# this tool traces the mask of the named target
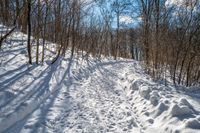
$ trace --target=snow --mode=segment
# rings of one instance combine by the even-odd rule
[[[140,79],[138,79],[134,81],[131,85],[131,90],[136,91],[134,90],[139,90],[140,85],[141,85],[145,82]]]
[[[166,133],[172,132],[173,133],[196,133],[200,132],[200,89],[197,87],[186,88],[181,86],[176,88],[171,84],[164,86],[163,84],[154,82],[144,71],[139,62],[127,59],[122,59],[114,60],[110,57],[104,57],[100,60],[90,56],[88,59],[82,59],[79,55],[75,54],[74,58],[70,58],[70,51],[67,51],[66,57],[60,57],[57,62],[52,66],[50,62],[54,56],[54,44],[48,43],[45,55],[49,55],[44,64],[34,65],[27,65],[26,39],[26,35],[16,31],[11,37],[6,40],[0,52],[0,132],[7,133],[76,133],[84,132],[85,133],[151,133],[159,132]],[[33,53],[35,53],[35,47],[33,44]],[[6,27],[0,26],[1,31]],[[35,62],[35,57],[32,58]]]
[[[150,101],[152,105],[156,106],[159,102],[160,97],[159,96],[158,92],[154,91],[152,91],[150,95]]]
[[[150,86],[142,86],[139,91],[140,96],[146,99],[149,99],[151,90],[149,87]]]
[[[192,118],[188,120],[187,119],[186,126],[187,127],[196,129],[200,129],[200,123],[198,119],[194,119]]]
[[[176,104],[174,105],[173,106],[171,110],[171,114],[173,117],[176,116],[181,116],[188,115],[192,114],[192,110],[187,106],[180,106]]]

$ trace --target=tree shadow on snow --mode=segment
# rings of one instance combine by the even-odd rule
[[[113,93],[115,93],[114,88],[114,80],[110,78],[114,77],[117,79],[121,79],[116,74],[105,67],[111,65],[115,65],[121,63],[129,63],[129,61],[111,61],[103,62],[99,60],[93,61],[95,62],[88,61],[86,67],[81,67],[74,70],[78,73],[73,73],[72,69],[73,67],[74,61],[73,57],[69,57],[65,62],[67,62],[66,67],[64,65],[64,70],[61,69],[62,63],[61,59],[59,59],[52,65],[47,66],[44,70],[27,85],[22,87],[18,94],[25,92],[29,87],[27,94],[18,99],[18,95],[12,98],[1,106],[1,108],[17,99],[18,105],[16,105],[15,110],[16,111],[20,109],[20,105],[28,100],[33,97],[37,98],[39,98],[47,93],[51,95],[50,97],[44,98],[38,106],[41,111],[37,118],[37,122],[32,126],[27,126],[28,121],[33,113],[38,107],[26,116],[27,117],[19,122],[19,123],[25,126],[18,127],[16,131],[16,123],[7,131],[10,132],[14,131],[19,133],[23,128],[28,129],[33,133],[38,132],[45,132],[52,127],[48,127],[48,114],[57,99],[59,94],[62,93],[61,88],[65,87],[67,93],[71,87],[77,80],[81,81],[90,77],[90,75],[97,71],[102,75],[100,80],[100,76],[95,77],[96,81],[105,82],[106,88]],[[0,91],[4,91],[22,78],[30,74],[30,71],[34,71],[37,66],[33,66],[26,70],[27,65],[23,65],[18,68],[4,73],[0,77]],[[74,99],[65,98],[65,102],[69,102],[75,104],[77,104],[69,101]],[[56,77],[60,70],[61,74],[58,78]],[[3,79],[4,76],[9,78]],[[106,80],[102,78],[106,77]],[[72,104],[68,106],[73,106]],[[78,77],[77,79],[74,77]],[[48,98],[48,102],[46,102]],[[62,103],[63,105],[66,103]]]

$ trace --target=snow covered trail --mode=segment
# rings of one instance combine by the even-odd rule
[[[85,68],[81,68],[78,70],[72,70],[71,69],[72,73],[65,75],[63,82],[62,87],[53,94],[36,110],[30,115],[6,132],[33,132],[72,132],[76,133],[83,132],[92,133],[97,132],[135,132],[139,132],[140,128],[138,128],[140,124],[135,117],[135,113],[131,110],[131,106],[126,97],[126,90],[128,86],[126,85],[128,81],[126,78],[130,70],[126,69],[129,64],[131,69],[133,63],[129,61],[118,61],[100,62],[99,63],[95,62],[88,62]]]
[[[46,60],[43,64],[35,65],[27,65],[26,38],[27,36],[19,32],[14,32],[4,43],[2,49],[0,49],[0,132],[3,133],[91,133],[153,133],[157,132],[162,133],[200,133],[200,89],[197,87],[186,88],[182,86],[178,87],[174,87],[170,82],[165,86],[161,83],[153,81],[143,70],[139,62],[127,59],[122,59],[114,60],[110,57],[104,57],[100,60],[90,56],[86,59],[75,54],[74,58],[70,57],[70,51],[67,52],[65,57],[60,57],[52,66],[50,62],[55,55],[53,52],[55,44],[48,43],[45,50]],[[33,53],[35,53],[35,45],[33,45]],[[0,25],[0,30],[4,29]],[[32,60],[35,61],[34,55]]]
[[[127,83],[126,79],[127,67],[128,64],[133,64],[133,61],[129,61],[123,60],[115,61],[111,59],[104,59],[101,61],[91,57],[88,61],[76,58],[70,59],[67,54],[66,58],[61,59],[53,65],[48,65],[48,62],[43,65],[27,65],[25,45],[26,35],[22,34],[19,32],[14,32],[11,37],[6,40],[0,53],[0,116],[0,132],[10,132],[14,133],[23,132],[85,132],[131,132],[131,130],[139,130],[138,125],[135,121],[134,114],[130,109],[130,105],[127,101],[125,91],[128,87],[123,83]],[[50,53],[45,53],[51,56]],[[33,55],[33,61],[35,58]]]

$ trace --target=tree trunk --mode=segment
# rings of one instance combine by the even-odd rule
[[[31,13],[30,15],[31,11],[31,0],[28,0],[27,7],[28,5],[27,10],[27,16],[28,28],[28,32],[27,47],[28,55],[29,61],[28,59],[29,64],[32,64],[31,49]]]

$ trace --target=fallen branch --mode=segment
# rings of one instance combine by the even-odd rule
[[[16,25],[15,27],[13,27],[10,31],[0,38],[0,49],[1,47],[3,42],[10,34],[11,36],[11,33],[16,29]]]

